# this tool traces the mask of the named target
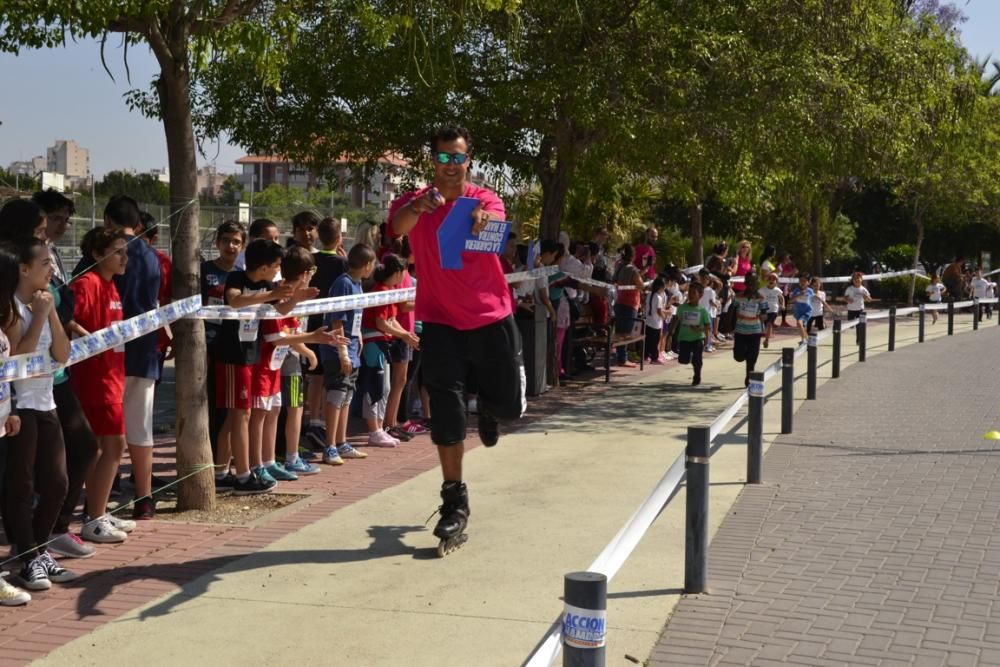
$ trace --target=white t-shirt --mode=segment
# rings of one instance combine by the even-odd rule
[[[0,382],[0,437],[5,437],[6,420],[10,414],[11,407],[10,396],[10,386],[8,382]],[[1,327],[0,329],[0,363],[10,356],[10,348],[9,341]]]
[[[988,297],[988,290],[991,283],[986,279],[977,277],[972,280],[971,283],[974,298],[979,299],[984,299]]]
[[[823,317],[823,305],[826,299],[826,295],[824,291],[820,290],[815,292],[811,300],[812,317]]]
[[[926,289],[930,302],[935,303],[940,303],[942,300],[942,293],[946,287],[940,282],[935,284],[933,283],[928,285]]]
[[[782,290],[777,287],[763,287],[758,290],[759,295],[767,301],[769,313],[780,313],[780,299],[782,295]]]
[[[647,299],[648,311],[645,318],[647,327],[657,330],[662,329],[663,323],[663,319],[660,315],[660,310],[666,308],[666,297],[665,293],[653,293]]]
[[[715,290],[710,287],[705,287],[703,295],[699,301],[699,305],[707,310],[709,313],[710,318],[715,318],[718,314],[715,302],[717,297]]]
[[[871,296],[869,291],[864,287],[856,287],[850,284],[845,291],[845,296],[848,300],[847,311],[863,311],[865,308],[865,299]]]
[[[18,409],[29,409],[39,411],[50,411],[56,408],[53,396],[53,377],[51,373],[37,377],[13,381],[16,397],[16,405]],[[35,353],[43,353],[48,357],[52,341],[52,335],[50,325],[47,320],[42,328]],[[20,317],[19,325],[22,337],[27,331],[32,321],[32,313],[28,306],[15,296],[15,300]]]

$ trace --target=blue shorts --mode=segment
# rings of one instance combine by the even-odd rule
[[[808,324],[808,322],[812,317],[812,309],[810,305],[795,304],[794,313],[794,320]]]

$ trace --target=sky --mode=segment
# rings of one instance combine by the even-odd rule
[[[98,44],[93,41],[74,42],[63,48],[23,51],[20,55],[0,54],[0,131],[0,167],[41,154],[58,139],[72,139],[89,150],[92,170],[98,178],[115,169],[133,169],[141,172],[167,166],[165,139],[160,122],[128,110],[123,95],[131,88],[147,88],[157,68],[155,60],[146,48],[131,47],[128,59],[132,85],[127,83],[121,48],[112,36],[106,48],[106,60],[115,80],[110,78],[101,65]],[[971,53],[980,57],[991,54],[1000,60],[1000,0],[956,0],[969,20],[961,26],[963,42]],[[205,146],[206,156],[199,156],[199,165],[214,163],[222,173],[236,173],[235,160],[245,154],[239,147],[230,145],[223,139]]]

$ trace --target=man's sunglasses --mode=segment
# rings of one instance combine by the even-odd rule
[[[463,165],[469,158],[468,154],[457,153],[438,152],[434,154],[434,159],[438,164],[445,165],[452,163],[456,165]]]

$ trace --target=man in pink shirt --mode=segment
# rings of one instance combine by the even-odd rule
[[[642,276],[645,280],[651,280],[655,278],[657,274],[656,263],[656,252],[654,246],[658,238],[658,230],[654,227],[650,227],[646,229],[644,242],[636,245],[634,264],[639,269]]]
[[[518,419],[525,410],[525,381],[519,332],[512,316],[512,298],[497,254],[462,252],[462,269],[442,269],[437,232],[459,196],[480,199],[469,221],[474,234],[482,231],[490,220],[504,220],[505,207],[495,193],[467,182],[471,139],[466,129],[447,125],[436,130],[429,143],[435,172],[432,186],[405,194],[391,204],[389,214],[390,234],[409,236],[418,276],[414,317],[423,323],[421,346],[423,378],[429,394],[432,418],[431,437],[438,450],[443,475],[441,517],[433,533],[442,540],[437,550],[441,556],[465,541],[464,531],[469,514],[467,486],[462,482],[462,464],[466,434],[466,379],[471,375],[478,380],[477,399],[479,408],[478,433],[483,444],[490,448],[499,441],[498,420]]]

